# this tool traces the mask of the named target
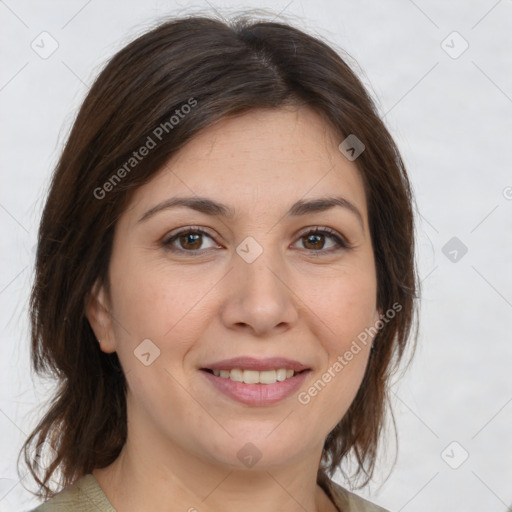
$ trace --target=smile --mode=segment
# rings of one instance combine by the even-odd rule
[[[266,384],[264,385],[274,384],[277,382],[282,382],[289,378],[293,377],[296,373],[294,370],[290,369],[280,368],[281,369],[261,371],[246,369],[218,370],[209,370],[214,376],[219,377],[237,382],[242,382],[246,384]]]
[[[259,371],[235,369],[228,371],[223,369],[221,377],[221,370],[210,370],[204,369],[198,373],[205,377],[211,389],[230,399],[243,404],[255,407],[259,407],[271,405],[281,401],[297,393],[311,370],[305,370],[298,372],[287,370],[284,380],[278,380],[278,375],[283,378],[283,369]]]

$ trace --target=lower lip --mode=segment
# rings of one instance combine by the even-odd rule
[[[271,384],[246,384],[242,382],[237,382],[227,378],[218,377],[201,369],[201,373],[220,391],[229,397],[237,401],[248,405],[257,406],[269,405],[280,401],[288,397],[298,390],[304,381],[310,370],[304,371],[290,378]]]

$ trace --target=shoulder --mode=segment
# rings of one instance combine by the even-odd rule
[[[326,484],[327,484],[333,501],[340,511],[341,512],[390,512],[385,509],[347,490],[330,479]]]
[[[79,479],[71,486],[65,489],[53,497],[30,512],[67,512],[72,509],[75,512],[116,512],[110,503],[95,478],[92,474],[88,474]]]

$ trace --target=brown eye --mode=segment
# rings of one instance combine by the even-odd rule
[[[213,243],[209,247],[202,247],[205,242],[204,237],[206,237],[213,242],[212,237],[202,230],[188,228],[177,233],[162,243],[165,247],[174,252],[191,253],[201,252],[201,251],[217,246]]]
[[[328,228],[316,228],[302,235],[300,239],[303,243],[303,247],[309,252],[315,253],[317,252],[321,254],[326,253],[330,253],[342,249],[348,249],[349,245],[338,233]],[[326,240],[331,239],[331,245],[326,248]]]
[[[325,240],[323,240],[324,235],[318,234],[312,234],[302,237],[305,241],[304,243],[305,247],[309,249],[318,250],[323,248],[325,244]]]
[[[202,243],[201,234],[193,233],[184,234],[179,236],[178,238],[181,248],[195,250],[199,249]]]

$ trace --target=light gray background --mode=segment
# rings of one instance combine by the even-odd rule
[[[81,0],[50,2],[0,0],[1,75],[0,82],[2,187],[0,192],[1,252],[0,297],[1,308],[0,381],[0,512],[24,510],[37,504],[19,482],[14,463],[21,443],[41,413],[38,408],[52,388],[29,375],[27,301],[32,277],[37,229],[49,178],[79,105],[105,60],[160,16],[200,11],[225,15],[248,7],[267,7],[348,52],[359,64],[357,71],[378,100],[378,105],[406,160],[421,215],[418,225],[419,266],[423,289],[420,344],[416,359],[406,376],[393,387],[399,442],[398,462],[388,480],[383,480],[392,461],[393,437],[389,439],[390,462],[380,471],[370,488],[359,492],[392,511],[505,511],[512,502],[512,346],[510,333],[512,325],[512,181],[510,150],[512,139],[512,0],[451,1],[401,0],[332,1],[292,0],[216,2],[115,1]],[[46,60],[31,48],[33,40],[41,52],[51,50],[52,38],[59,46]],[[459,247],[452,248],[442,249],[453,236],[458,238]],[[469,249],[462,256],[460,242]]]

